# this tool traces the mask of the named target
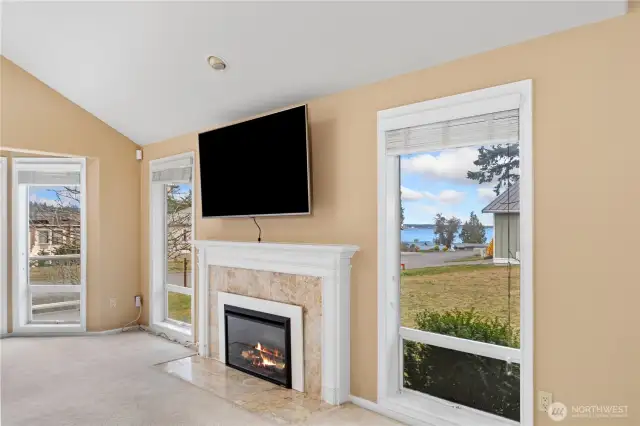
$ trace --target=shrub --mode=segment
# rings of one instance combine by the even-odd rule
[[[494,239],[492,239],[486,249],[486,257],[491,258],[493,257],[494,253]]]
[[[512,419],[518,421],[520,405],[519,400],[519,365],[513,364],[509,366],[503,361],[405,340],[404,351],[404,386],[408,388]],[[416,315],[416,328],[445,335],[511,347],[519,347],[519,334],[504,321],[482,317],[473,310],[465,311],[456,310],[439,313],[425,310]]]
[[[443,249],[444,253],[445,252],[449,251],[449,248],[445,246]]]
[[[440,251],[440,246],[437,244],[436,244],[433,249],[435,250],[433,251]]]

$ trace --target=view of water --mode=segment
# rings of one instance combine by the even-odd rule
[[[433,232],[435,228],[409,228],[401,230],[401,241],[405,243],[414,243],[417,239],[421,246],[433,246],[433,243],[435,236]],[[494,227],[485,227],[487,245],[493,237],[494,233]],[[454,241],[456,243],[460,243],[461,241],[458,236]]]

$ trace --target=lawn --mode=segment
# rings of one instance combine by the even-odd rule
[[[172,273],[177,272],[184,272],[185,268],[184,267],[184,263],[183,259],[175,259],[171,260],[167,260],[167,266],[168,272]],[[187,273],[192,271],[192,266],[190,260],[191,259],[187,259],[186,265],[186,269]]]
[[[191,324],[191,296],[178,293],[168,292],[168,317],[171,319]]]
[[[425,309],[436,312],[442,312],[455,309],[464,310],[474,309],[482,315],[491,318],[497,317],[505,322],[508,318],[509,267],[504,266],[482,265],[453,265],[406,270],[402,272],[400,304],[401,310],[401,325],[407,327],[415,327],[414,318],[416,313]],[[511,266],[511,324],[514,329],[519,330],[520,312],[520,266]]]

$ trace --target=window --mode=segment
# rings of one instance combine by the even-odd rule
[[[63,236],[65,232],[62,230],[53,230],[52,233],[52,244],[55,245],[59,245],[63,244]],[[70,228],[69,231],[70,233]]]
[[[47,230],[37,230],[38,240],[38,244],[48,244],[49,242],[49,231]]]
[[[165,185],[166,197],[166,263],[167,267],[166,274],[167,302],[166,319],[187,325],[192,323],[191,313],[192,287],[191,243],[189,237],[192,221],[192,190],[191,185],[183,184],[176,184],[172,185]]]
[[[85,211],[84,191],[85,185],[85,159],[20,158],[14,160],[14,233],[15,237],[14,280],[14,323],[18,331],[56,331],[62,328],[66,331],[84,331],[86,314],[85,299],[86,276]]]
[[[150,162],[151,197],[151,269],[151,322],[153,326],[163,328],[165,332],[175,332],[183,336],[191,336],[194,309],[193,292],[193,267],[194,257],[191,241],[194,227],[193,218],[194,209],[192,180],[193,172],[193,153],[180,155]]]
[[[533,425],[531,246],[532,202],[530,82],[523,82],[384,111],[379,114],[379,166],[383,197],[379,205],[379,244],[381,268],[379,279],[379,403],[387,408],[440,425],[494,425],[519,423]]]

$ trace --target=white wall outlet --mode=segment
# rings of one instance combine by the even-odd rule
[[[110,307],[112,308],[116,308],[117,304],[117,299],[115,298],[110,298],[109,303],[110,301]]]
[[[538,394],[538,407],[539,411],[542,411],[547,412],[549,407],[553,402],[552,393],[543,391],[539,391]]]
[[[140,308],[142,304],[142,296],[138,295],[136,295],[135,298],[135,307]]]

